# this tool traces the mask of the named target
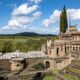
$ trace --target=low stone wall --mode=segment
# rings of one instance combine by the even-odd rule
[[[24,64],[20,63],[22,62],[21,61],[11,60],[5,59],[1,59],[0,62],[0,69],[4,69],[3,70],[5,69],[11,71],[18,71],[22,69]],[[26,63],[25,64],[28,63],[27,67],[25,68],[31,67],[29,66],[33,64],[39,59],[35,58],[29,58],[31,59],[26,59]]]
[[[1,59],[0,62],[0,69],[5,69],[11,71],[11,65],[12,65],[10,61],[11,60],[5,59]]]
[[[20,62],[16,61],[12,61],[7,59],[3,60],[5,59],[1,59],[0,62],[0,69],[3,70],[16,71],[20,70],[20,68],[21,70],[23,66]]]
[[[11,66],[11,71],[18,71],[22,69],[23,67],[23,63],[22,65],[20,61],[11,61],[12,65]]]

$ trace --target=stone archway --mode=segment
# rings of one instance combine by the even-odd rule
[[[28,61],[26,61],[26,59],[22,60],[21,62],[23,65],[23,69],[25,69],[28,65]]]
[[[46,61],[45,66],[46,69],[50,68],[50,62],[48,61]]]

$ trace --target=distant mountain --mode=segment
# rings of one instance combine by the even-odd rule
[[[2,36],[54,36],[56,35],[50,34],[40,34],[33,32],[21,32],[21,33],[9,34],[0,34]]]
[[[56,36],[52,34],[41,34],[33,32],[24,32],[20,33],[17,33],[12,35],[21,36]]]
[[[34,32],[23,32],[21,33],[17,33],[12,35],[19,36],[36,36],[40,35]]]

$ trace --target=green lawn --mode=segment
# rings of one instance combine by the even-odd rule
[[[77,78],[71,75],[66,73],[65,75],[64,73],[64,78],[67,80],[79,80]]]
[[[43,80],[55,80],[55,76],[53,75],[48,75],[50,76],[45,76]]]
[[[79,74],[80,74],[80,70],[75,68],[69,68],[69,71]]]

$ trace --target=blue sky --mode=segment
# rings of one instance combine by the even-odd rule
[[[58,34],[59,32],[59,19],[61,11],[61,10],[65,4],[65,7],[66,5],[68,17],[70,17],[71,21],[71,25],[76,25],[77,23],[77,27],[80,31],[80,0],[0,0],[0,32],[1,34],[5,33],[3,34],[8,34],[23,32],[33,32],[49,34]]]

